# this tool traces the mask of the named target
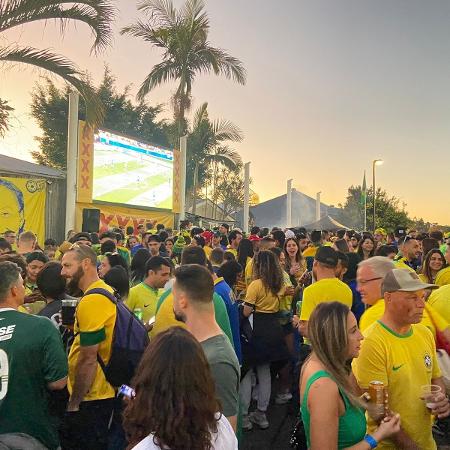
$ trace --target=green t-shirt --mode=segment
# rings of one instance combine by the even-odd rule
[[[159,290],[152,287],[143,282],[131,288],[127,299],[125,303],[129,309],[133,312],[137,309],[141,309],[142,313],[142,319],[144,323],[148,322],[151,317],[155,316],[156,312],[157,301],[159,296]]]
[[[51,450],[58,448],[59,444],[56,420],[50,416],[48,410],[48,397],[47,384],[66,378],[68,371],[67,357],[65,353],[59,332],[48,318],[25,314],[9,308],[0,309],[0,434],[13,433],[25,433],[37,439]]]

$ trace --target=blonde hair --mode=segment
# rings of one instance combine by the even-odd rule
[[[314,310],[308,322],[308,335],[313,352],[339,387],[346,395],[354,406],[361,406],[360,402],[353,391],[349,378],[351,371],[351,367],[347,353],[348,349],[348,340],[347,321],[350,310],[347,306],[339,302],[329,302],[319,304]]]

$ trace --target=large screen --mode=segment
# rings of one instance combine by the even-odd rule
[[[167,149],[144,143],[106,131],[99,130],[95,135],[94,148],[93,200],[132,205],[168,209],[172,209],[173,163],[173,152]]]

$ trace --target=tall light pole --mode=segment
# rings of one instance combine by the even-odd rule
[[[379,159],[377,159],[372,161],[373,177],[373,185],[372,183],[373,189],[373,231],[375,231],[376,227],[376,177],[376,173],[375,169],[377,165],[379,165],[383,164],[383,160]]]
[[[319,221],[321,217],[321,191],[316,193],[316,221]]]
[[[287,180],[287,196],[286,209],[287,207],[286,216],[286,228],[290,228],[292,225],[292,179],[288,179],[290,180]]]
[[[187,159],[186,155],[187,149],[187,135],[181,137],[180,140],[181,165],[180,196],[180,208],[179,221],[185,220],[185,214],[186,192],[186,163]]]

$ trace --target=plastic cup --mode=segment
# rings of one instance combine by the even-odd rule
[[[425,405],[430,411],[434,409],[436,401],[436,397],[440,392],[441,394],[442,390],[440,386],[436,385],[425,385],[421,386],[421,397],[424,401]]]

